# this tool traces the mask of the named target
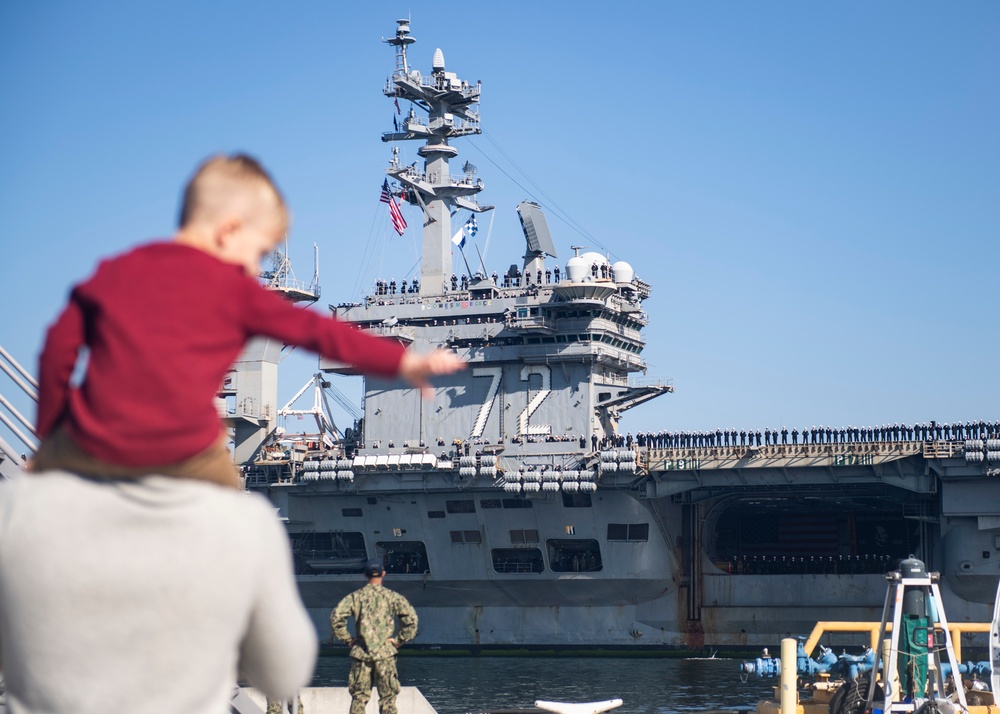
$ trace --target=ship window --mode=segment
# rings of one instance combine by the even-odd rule
[[[527,499],[503,499],[502,503],[504,509],[514,509],[533,508],[533,502]]]
[[[300,573],[362,573],[368,556],[363,534],[359,532],[338,532],[294,533],[290,535],[296,571]]]
[[[537,548],[500,548],[492,550],[493,569],[498,573],[544,573],[544,563],[541,550]]]
[[[385,562],[386,573],[403,574],[426,574],[430,573],[425,544],[420,541],[389,541],[376,543],[377,555]]]
[[[579,336],[579,340],[582,342],[589,342],[591,337],[587,334],[583,334]]]
[[[648,524],[621,524],[609,523],[607,531],[607,541],[644,542],[648,541]]]
[[[567,508],[587,508],[592,507],[591,493],[569,492],[562,492],[563,505]]]
[[[539,543],[538,531],[534,529],[525,529],[523,530],[511,530],[510,532],[511,544]]]
[[[598,401],[603,402],[608,400],[612,397],[610,392],[600,392],[598,395]]]
[[[525,318],[528,316],[528,312],[527,308],[518,308],[517,311],[517,317],[520,318]]]
[[[342,513],[343,517],[362,517],[362,509],[358,508],[343,508]]]
[[[370,505],[374,505],[377,503],[377,499],[374,497],[367,497],[367,503]]]
[[[445,518],[445,511],[428,511],[428,518],[432,519],[436,519]]]
[[[602,562],[598,542],[593,539],[578,540],[550,539],[547,544],[550,567],[555,572],[597,572],[602,570]]]
[[[641,524],[629,524],[628,531],[628,540],[633,542],[648,541],[649,523],[643,523]]]
[[[456,514],[457,513],[475,513],[475,504],[474,500],[471,499],[467,500],[450,500],[446,501],[446,509],[448,513]]]
[[[568,342],[574,342],[578,341],[579,337],[578,335],[571,335],[573,334],[565,336],[567,337]]]
[[[531,308],[530,311],[530,315],[535,316],[539,315],[539,309],[537,308]]]
[[[469,530],[465,531],[450,531],[451,541],[454,544],[480,544],[482,540],[480,531],[476,530]]]
[[[501,499],[480,499],[480,507],[483,509],[496,509],[501,508]]]

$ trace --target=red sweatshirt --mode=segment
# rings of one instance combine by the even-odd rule
[[[49,330],[40,361],[40,385],[37,429],[44,439],[62,421],[75,442],[90,455],[110,463],[139,467],[177,463],[209,447],[220,435],[221,426],[214,402],[221,380],[250,337],[268,336],[352,365],[367,374],[388,377],[397,375],[404,348],[397,342],[370,336],[343,322],[295,306],[244,274],[240,267],[223,262],[199,250],[173,242],[151,243],[101,263],[93,277],[73,289],[68,305]],[[85,345],[91,350],[85,377],[79,389],[69,385],[80,347]]]

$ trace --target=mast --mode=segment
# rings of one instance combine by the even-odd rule
[[[417,70],[410,69],[406,54],[408,46],[416,41],[410,34],[409,20],[399,20],[395,37],[383,40],[396,49],[396,66],[384,89],[384,94],[398,102],[401,98],[412,104],[398,131],[382,133],[383,142],[424,139],[425,143],[416,153],[425,160],[422,172],[415,164],[400,167],[396,151],[386,173],[402,185],[401,197],[423,210],[424,226],[419,293],[422,297],[442,295],[449,291],[452,268],[451,241],[452,237],[451,214],[463,208],[476,213],[492,210],[493,206],[480,206],[475,197],[484,187],[482,180],[467,172],[462,178],[452,179],[448,162],[459,154],[449,143],[450,139],[481,132],[479,114],[475,109],[480,97],[481,83],[471,84],[446,71],[443,53],[439,48],[434,51],[431,77],[423,78]],[[419,118],[414,108],[426,113],[426,119]]]

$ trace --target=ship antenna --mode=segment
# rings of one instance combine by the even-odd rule
[[[396,47],[396,64],[394,76],[405,76],[409,74],[406,52],[406,46],[413,43],[417,40],[410,36],[410,19],[397,19],[397,29],[395,38],[385,39],[383,37],[383,42],[390,44]]]
[[[452,273],[452,251],[451,214],[460,208],[479,214],[494,207],[480,205],[474,197],[485,187],[469,170],[463,178],[451,177],[448,162],[460,152],[449,142],[459,137],[481,133],[479,113],[477,109],[482,85],[461,80],[455,73],[446,71],[443,51],[435,50],[432,62],[432,74],[425,78],[416,70],[409,70],[405,48],[416,40],[410,36],[409,20],[399,20],[395,37],[383,40],[396,48],[396,69],[382,92],[395,101],[404,100],[411,102],[411,112],[394,131],[382,133],[382,141],[421,140],[425,142],[416,152],[425,161],[422,171],[414,165],[402,168],[395,159],[386,170],[386,174],[401,185],[410,203],[419,205],[424,215],[419,293],[422,298],[445,295],[450,289],[449,277]],[[416,118],[413,107],[427,113],[426,122]]]

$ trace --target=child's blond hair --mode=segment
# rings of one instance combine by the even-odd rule
[[[200,220],[217,218],[219,211],[231,207],[236,197],[247,195],[249,188],[259,187],[272,196],[277,208],[283,214],[287,214],[285,202],[272,177],[256,159],[246,154],[219,155],[210,157],[200,164],[185,186],[178,222],[179,228],[183,229]]]

